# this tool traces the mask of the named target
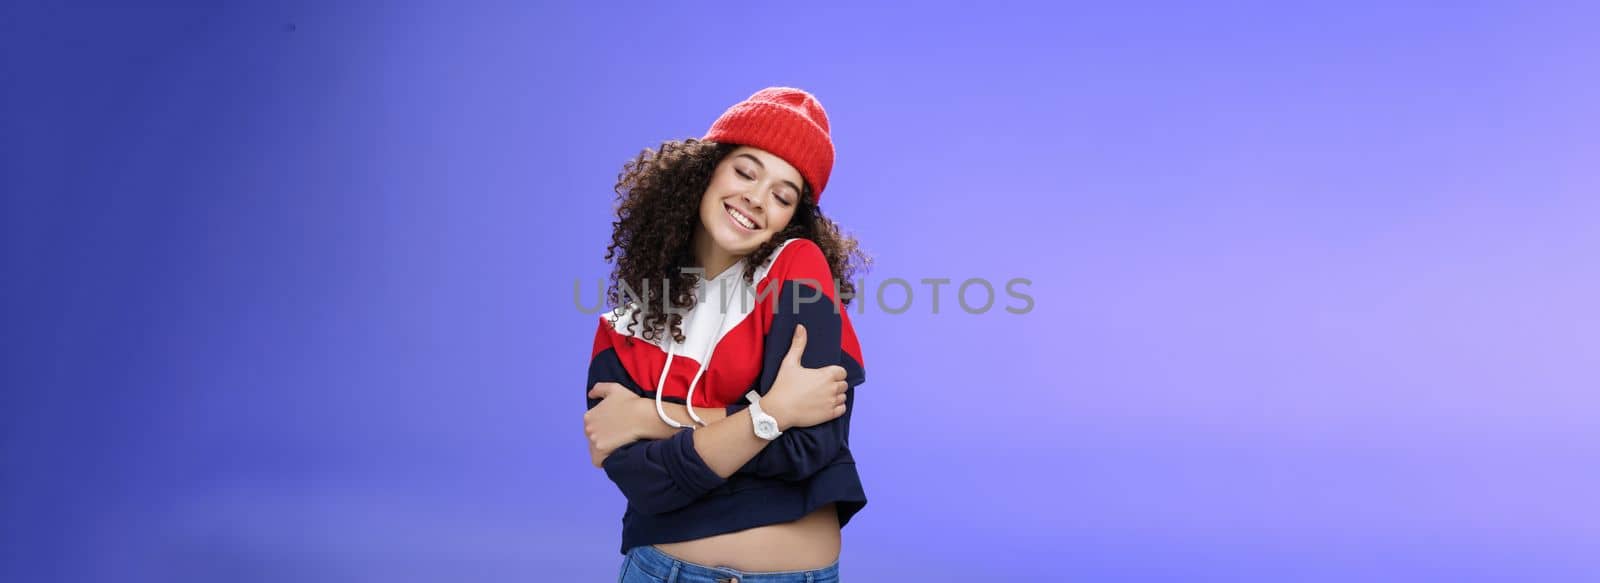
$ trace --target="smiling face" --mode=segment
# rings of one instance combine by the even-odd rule
[[[715,256],[737,258],[750,254],[788,226],[800,201],[803,181],[797,169],[782,159],[761,149],[741,145],[729,153],[716,167],[709,185],[703,195],[700,207],[700,224],[695,237],[700,240],[696,246],[699,253],[709,252]],[[702,262],[716,262],[715,258],[701,257]]]

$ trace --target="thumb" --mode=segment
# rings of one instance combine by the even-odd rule
[[[785,360],[800,366],[800,359],[805,349],[807,336],[806,331],[803,325],[797,325],[793,339]]]
[[[587,395],[590,398],[603,399],[613,392],[613,383],[598,383],[595,387],[590,390]]]

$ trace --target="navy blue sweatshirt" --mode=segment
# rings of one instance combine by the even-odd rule
[[[617,382],[640,396],[664,401],[701,407],[723,407],[731,415],[750,405],[744,396],[751,389],[764,396],[772,386],[798,324],[806,327],[808,339],[800,362],[809,369],[838,364],[846,370],[846,412],[841,417],[815,426],[789,428],[727,480],[708,468],[694,448],[691,429],[681,429],[668,439],[638,441],[619,448],[603,461],[604,470],[629,501],[623,515],[622,552],[639,545],[686,541],[800,518],[826,504],[835,503],[841,527],[867,502],[848,444],[849,422],[855,406],[855,388],[866,379],[860,348],[846,311],[839,305],[832,274],[819,247],[807,239],[788,239],[763,265],[756,266],[751,285],[743,282],[747,262],[741,261],[713,279],[700,279],[697,303],[683,319],[684,343],[637,337],[639,325],[629,326],[635,305],[600,317],[585,392],[601,382]],[[587,399],[590,409],[600,400]]]

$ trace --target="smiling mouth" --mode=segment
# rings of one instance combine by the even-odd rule
[[[741,212],[735,209],[731,206],[725,204],[725,208],[733,223],[745,231],[754,232],[757,228],[755,221]]]

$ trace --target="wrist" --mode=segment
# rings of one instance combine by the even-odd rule
[[[659,417],[655,407],[654,401],[650,399],[639,399],[635,405],[633,415],[634,423],[630,424],[637,439],[661,439],[669,436],[676,430]]]
[[[789,421],[792,417],[784,406],[782,399],[766,398],[760,398],[760,410],[765,413],[776,421],[779,431],[786,431],[793,426]]]

